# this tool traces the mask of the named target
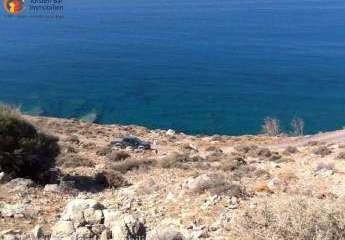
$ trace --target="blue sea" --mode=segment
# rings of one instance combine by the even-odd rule
[[[289,132],[289,123],[295,115],[304,119],[306,133],[338,129],[345,126],[345,1],[340,0],[132,0],[64,0],[63,18],[6,17],[1,8],[0,23],[0,102],[21,106],[22,110],[28,113],[59,117],[78,118],[97,113],[97,123],[139,124],[150,128],[172,129],[193,134],[255,134],[260,132],[262,120],[267,116],[278,117],[284,130]]]

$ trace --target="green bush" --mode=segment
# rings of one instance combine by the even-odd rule
[[[49,169],[55,166],[55,157],[59,154],[60,150],[57,143],[58,139],[57,138],[37,131],[35,127],[27,121],[23,119],[17,110],[4,106],[0,106],[0,171],[3,171],[7,173],[12,177],[27,177],[39,183],[45,183],[50,178],[49,173]]]

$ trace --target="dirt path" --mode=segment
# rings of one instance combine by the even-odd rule
[[[284,148],[288,146],[302,146],[310,142],[316,141],[320,142],[331,143],[345,143],[345,130],[337,130],[337,131],[322,133],[317,134],[308,136],[297,137],[286,139],[288,140],[275,144],[271,144],[268,146],[272,147],[279,148]]]

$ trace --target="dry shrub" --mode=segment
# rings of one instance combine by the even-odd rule
[[[290,156],[291,155],[299,152],[297,148],[293,146],[289,146],[281,153],[284,155]]]
[[[243,240],[336,240],[345,239],[345,203],[342,201],[336,201],[327,199],[323,200],[299,197],[282,196],[278,196],[263,200],[255,208],[246,205],[235,214],[231,227],[232,234],[238,239]]]
[[[268,117],[264,119],[264,124],[263,122],[262,129],[263,133],[264,133],[270,136],[275,136],[279,135],[281,131],[280,129],[280,125],[279,120],[275,118]]]
[[[208,152],[223,153],[223,151],[218,147],[216,146],[209,146],[204,150]]]
[[[198,155],[192,156],[188,155],[190,154],[173,152],[162,158],[159,162],[159,166],[163,168],[184,168],[186,167],[186,163],[191,162],[199,162],[204,160],[199,156]]]
[[[136,189],[136,193],[140,195],[143,194],[152,194],[154,192],[159,190],[160,186],[152,179],[147,179],[149,180],[145,180],[137,185]]]
[[[321,145],[324,143],[317,141],[310,141],[306,143],[305,146],[316,146]]]
[[[255,158],[264,159],[270,158],[272,156],[272,152],[267,148],[258,148],[253,150],[249,152],[248,151],[248,156]]]
[[[153,160],[147,160],[141,159],[143,160],[130,159],[126,159],[126,160],[118,162],[112,163],[110,163],[108,168],[118,172],[125,173],[132,170],[142,168],[151,166],[155,164],[155,161]]]
[[[19,111],[5,106],[0,106],[0,170],[6,173],[12,177],[27,177],[39,183],[43,184],[51,180],[50,172],[49,170],[55,166],[55,158],[60,153],[60,149],[57,143],[59,141],[56,137],[48,135],[37,130],[34,125],[23,119]]]
[[[255,183],[255,191],[257,192],[261,192],[272,193],[271,189],[268,186],[266,182],[262,181],[259,181]]]
[[[115,161],[113,162],[124,160],[130,157],[130,154],[124,151],[112,151],[111,153],[107,155],[107,158],[111,161]]]
[[[320,146],[312,150],[313,153],[322,157],[324,157],[331,154],[332,153],[331,149],[327,148],[329,147],[324,146]]]
[[[128,183],[121,173],[113,170],[114,169],[106,169],[96,174],[95,178],[97,183],[105,187],[114,188],[116,188],[129,185],[128,184]]]
[[[180,150],[183,152],[189,153],[190,152],[198,152],[198,151],[197,149],[193,147],[189,144],[185,143],[187,144],[184,144],[180,146]]]
[[[209,189],[209,192],[214,195],[221,195],[222,193],[226,193],[228,196],[240,198],[246,198],[248,195],[244,187],[241,186],[237,184],[233,184],[229,183],[229,184],[222,185]]]
[[[297,180],[298,178],[296,174],[291,170],[288,170],[281,172],[278,174],[278,178],[282,181],[286,183],[288,183],[293,180]]]
[[[224,171],[232,171],[238,168],[243,165],[246,165],[247,163],[242,157],[238,156],[226,155],[224,159],[220,162],[219,169],[220,169]]]
[[[247,165],[242,165],[238,167],[238,168],[231,172],[231,178],[234,180],[239,181],[243,178],[245,177],[247,178],[264,179],[268,179],[270,175],[267,171],[261,169],[257,169],[255,166]]]
[[[254,144],[241,144],[236,146],[233,148],[237,151],[241,153],[248,153],[254,151],[258,149],[258,146]]]
[[[94,167],[95,165],[92,161],[77,154],[69,153],[65,154],[61,154],[57,159],[57,166],[59,166],[65,168],[87,167]]]
[[[80,142],[80,141],[77,135],[72,135],[66,139],[66,141],[74,144],[79,144]]]
[[[112,152],[112,148],[109,146],[105,146],[107,147],[103,147],[97,150],[96,155],[99,156],[105,156],[111,153]]]
[[[206,191],[215,194],[219,195],[226,192],[230,194],[231,192],[232,196],[240,197],[244,197],[247,195],[245,189],[242,187],[236,184],[232,184],[224,175],[218,174],[203,174],[190,181],[188,185],[189,190],[193,193],[198,193],[198,194],[206,192]]]
[[[341,152],[337,155],[336,159],[345,160],[345,152]]]
[[[304,131],[304,127],[305,125],[304,120],[298,117],[294,117],[291,122],[292,134],[296,136],[300,136],[303,135]]]
[[[224,156],[224,154],[219,152],[213,152],[211,153],[206,156],[206,160],[209,162],[213,162],[221,160]]]

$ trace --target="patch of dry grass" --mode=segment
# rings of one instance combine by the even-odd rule
[[[238,168],[243,165],[246,165],[247,163],[243,158],[239,156],[228,155],[227,154],[221,162],[220,161],[219,169],[223,170],[224,171],[232,171]]]
[[[111,162],[107,168],[123,173],[123,174],[127,172],[135,169],[144,168],[154,165],[155,165],[155,161],[153,160],[148,160],[144,159],[140,160],[134,159],[126,159],[126,160],[118,162],[112,163]]]
[[[341,152],[337,155],[336,159],[343,160],[345,160],[345,152],[343,152],[345,151]]]
[[[190,154],[186,153],[183,153],[173,152],[169,154],[161,159],[160,160],[158,163],[161,168],[187,168],[186,163],[197,162],[199,162],[203,160],[200,156],[196,155],[192,156]]]
[[[61,154],[57,159],[57,165],[64,168],[68,168],[85,167],[94,167],[95,165],[92,161],[86,158],[82,157],[77,154],[72,153],[69,153],[65,154]]]
[[[290,156],[290,155],[298,153],[299,151],[296,147],[292,146],[288,146],[282,153],[284,155]]]
[[[345,239],[345,203],[342,201],[336,201],[327,199],[323,200],[291,196],[277,196],[275,197],[266,199],[254,207],[246,206],[237,212],[231,225],[231,229],[233,236],[240,240],[336,240]]]
[[[114,188],[116,188],[129,185],[128,184],[128,183],[125,179],[121,174],[120,172],[115,171],[111,169],[106,169],[96,174],[95,178],[97,182],[98,183],[105,187]]]
[[[326,146],[319,146],[312,150],[312,154],[313,153],[322,157],[324,157],[331,154],[332,153],[331,149]]]
[[[114,161],[115,162],[124,160],[130,157],[130,154],[124,151],[112,151],[111,153],[107,155],[107,157],[110,161]]]

